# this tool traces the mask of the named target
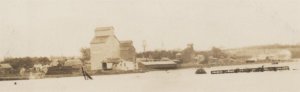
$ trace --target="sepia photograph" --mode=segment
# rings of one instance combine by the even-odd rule
[[[0,0],[0,92],[300,92],[300,0]]]

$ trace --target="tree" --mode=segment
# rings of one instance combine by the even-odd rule
[[[212,47],[211,52],[213,57],[216,58],[224,58],[228,56],[221,50],[221,49],[216,47]]]
[[[43,65],[48,65],[52,62],[46,57],[40,57],[39,59],[38,57],[38,62]]]
[[[81,48],[80,53],[81,51],[81,60],[84,61],[89,61],[91,57],[90,54],[90,48]]]

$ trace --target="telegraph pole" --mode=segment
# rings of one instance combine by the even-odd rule
[[[147,60],[147,59],[145,56],[146,46],[147,48],[146,40],[143,40],[143,58],[146,58],[146,62]]]

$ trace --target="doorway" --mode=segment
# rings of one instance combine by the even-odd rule
[[[107,70],[107,63],[102,63],[102,68],[103,70]]]

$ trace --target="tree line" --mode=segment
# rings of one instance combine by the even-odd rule
[[[0,63],[4,63],[9,64],[11,65],[13,69],[18,70],[22,68],[26,68],[27,69],[32,68],[35,64],[39,64],[46,65],[50,64],[52,62],[48,59],[50,58],[44,57],[22,57],[18,58],[8,57],[9,58],[5,58],[3,62]]]
[[[209,58],[226,58],[230,56],[224,52],[224,51],[219,48],[215,47],[212,47],[212,49],[207,51],[195,51],[192,47],[190,48],[185,48],[185,49],[181,51],[177,50],[158,50],[152,51],[140,52],[136,54],[137,58],[146,58],[157,59],[161,59],[165,57],[171,59],[178,59],[183,61],[184,62],[188,62],[193,61],[194,57],[196,57],[198,55],[202,55],[204,58],[204,62],[208,62]]]

